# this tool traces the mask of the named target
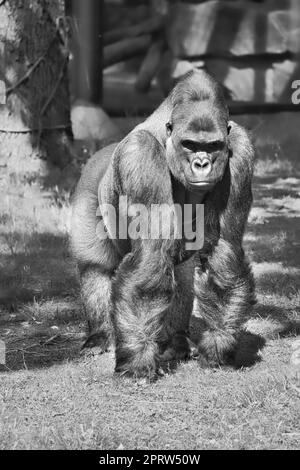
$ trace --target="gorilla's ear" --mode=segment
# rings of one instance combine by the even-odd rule
[[[170,137],[172,132],[172,125],[169,121],[166,125],[166,128],[167,136]]]

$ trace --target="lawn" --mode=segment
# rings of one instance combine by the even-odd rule
[[[295,449],[300,447],[300,370],[291,359],[293,351],[300,345],[296,335],[300,333],[300,174],[290,162],[258,160],[254,185],[254,202],[245,239],[246,252],[251,260],[256,279],[258,301],[251,319],[245,326],[245,337],[260,335],[267,341],[264,347],[262,341],[254,364],[237,370],[229,367],[210,370],[201,368],[196,360],[183,363],[153,384],[114,376],[114,353],[85,357],[78,354],[86,330],[78,299],[78,284],[75,267],[69,255],[67,235],[70,215],[70,192],[56,189],[41,192],[39,186],[10,184],[9,188],[3,184],[0,196],[0,338],[6,344],[6,365],[0,366],[0,449],[209,449]]]

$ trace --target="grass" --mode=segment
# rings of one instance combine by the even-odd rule
[[[299,242],[300,236],[300,211],[299,174],[292,169],[283,176],[281,162],[259,161],[254,186],[255,201],[245,239],[245,247],[253,265],[257,285],[258,303],[246,327],[249,333],[262,335],[268,342],[259,352],[253,365],[236,370],[229,367],[212,370],[201,369],[196,361],[183,363],[155,383],[139,382],[116,377],[113,372],[114,363],[113,352],[101,356],[81,357],[79,350],[85,331],[85,326],[78,300],[76,269],[68,253],[67,235],[70,212],[69,194],[58,190],[46,193],[31,185],[3,190],[0,199],[0,337],[6,344],[6,366],[1,366],[0,383],[0,449],[116,449],[121,446],[125,449],[299,449],[300,371],[290,360],[300,328],[300,258]],[[285,171],[290,167],[283,163]]]

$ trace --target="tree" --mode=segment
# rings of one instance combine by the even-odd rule
[[[9,173],[33,178],[38,175],[45,175],[53,165],[63,168],[71,161],[69,139],[72,134],[70,120],[68,80],[68,53],[67,34],[65,34],[64,5],[62,0],[1,0],[0,5],[0,79],[6,86],[6,103],[0,106],[0,166]]]

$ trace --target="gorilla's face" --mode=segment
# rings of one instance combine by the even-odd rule
[[[197,191],[206,192],[212,189],[223,177],[229,157],[229,141],[228,137],[229,129],[226,122],[220,113],[209,104],[204,104],[186,103],[176,107],[172,114],[170,122],[166,126],[167,137],[166,146],[166,154],[169,167],[175,179],[179,180],[186,188],[194,192]]]

